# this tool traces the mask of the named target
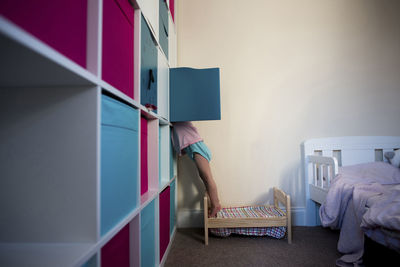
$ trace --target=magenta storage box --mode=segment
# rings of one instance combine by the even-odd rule
[[[170,235],[170,188],[169,186],[161,192],[159,198],[159,214],[160,222],[159,226],[160,234],[160,261],[161,261],[166,250],[168,246],[170,238],[169,233]]]
[[[129,248],[130,240],[129,235],[130,233],[129,228],[129,224],[128,224],[119,232],[107,243],[104,246],[101,250],[101,267],[114,267],[116,266],[121,267],[130,267],[130,253]]]
[[[133,78],[134,72],[134,10],[129,1],[130,0],[103,0],[103,24],[102,47],[102,79],[113,86],[117,89],[133,99],[134,97],[134,82]]]
[[[145,194],[148,190],[148,131],[147,120],[143,117],[141,117],[141,195]]]
[[[41,0],[0,0],[0,14],[39,39],[59,52],[85,68],[86,68],[86,47],[87,25],[87,0],[73,0],[63,1]]]
[[[172,18],[174,21],[175,9],[174,4],[174,0],[169,0],[169,6]]]

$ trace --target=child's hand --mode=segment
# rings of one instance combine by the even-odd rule
[[[209,217],[217,217],[217,213],[221,210],[221,205],[219,204],[215,206],[212,205],[209,211]]]

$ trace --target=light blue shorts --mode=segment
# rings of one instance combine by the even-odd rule
[[[210,162],[211,160],[211,153],[207,146],[205,145],[203,141],[199,141],[183,149],[186,154],[193,160],[194,160],[194,154],[197,153],[204,157],[206,159]]]

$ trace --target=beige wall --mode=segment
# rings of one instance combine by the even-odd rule
[[[198,68],[221,67],[221,95],[222,121],[195,122],[195,124],[213,153],[212,167],[222,203],[232,205],[258,203],[271,200],[272,186],[278,186],[291,195],[293,200],[292,205],[299,210],[304,206],[304,188],[301,171],[300,145],[303,140],[319,137],[358,135],[400,135],[400,1],[332,0],[250,0],[246,1],[230,0],[180,0],[178,7],[178,65]],[[179,175],[178,205],[180,213],[201,209],[200,200],[203,188],[199,178],[194,176],[194,167],[191,161],[184,157],[179,162]]]

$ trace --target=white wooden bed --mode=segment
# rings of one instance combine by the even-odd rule
[[[377,161],[386,161],[383,155],[386,152],[395,150],[400,148],[400,136],[350,136],[346,137],[340,137],[312,139],[305,141],[302,145],[302,153],[304,168],[306,199],[306,220],[305,225],[312,226],[319,224],[318,205],[323,203],[326,197],[331,181],[337,173],[339,166],[346,166]]]
[[[237,228],[244,227],[242,228],[253,227],[275,227],[286,226],[286,236],[290,245],[292,241],[291,224],[291,211],[290,196],[285,193],[281,190],[277,188],[273,188],[274,198],[274,206],[264,206],[267,207],[271,207],[278,210],[281,215],[282,216],[259,217],[246,217],[226,218],[222,218],[218,216],[214,218],[208,216],[209,209],[209,203],[207,194],[204,198],[204,224],[205,244],[208,245],[208,236],[209,228]],[[281,210],[279,204],[282,204],[285,210]]]

